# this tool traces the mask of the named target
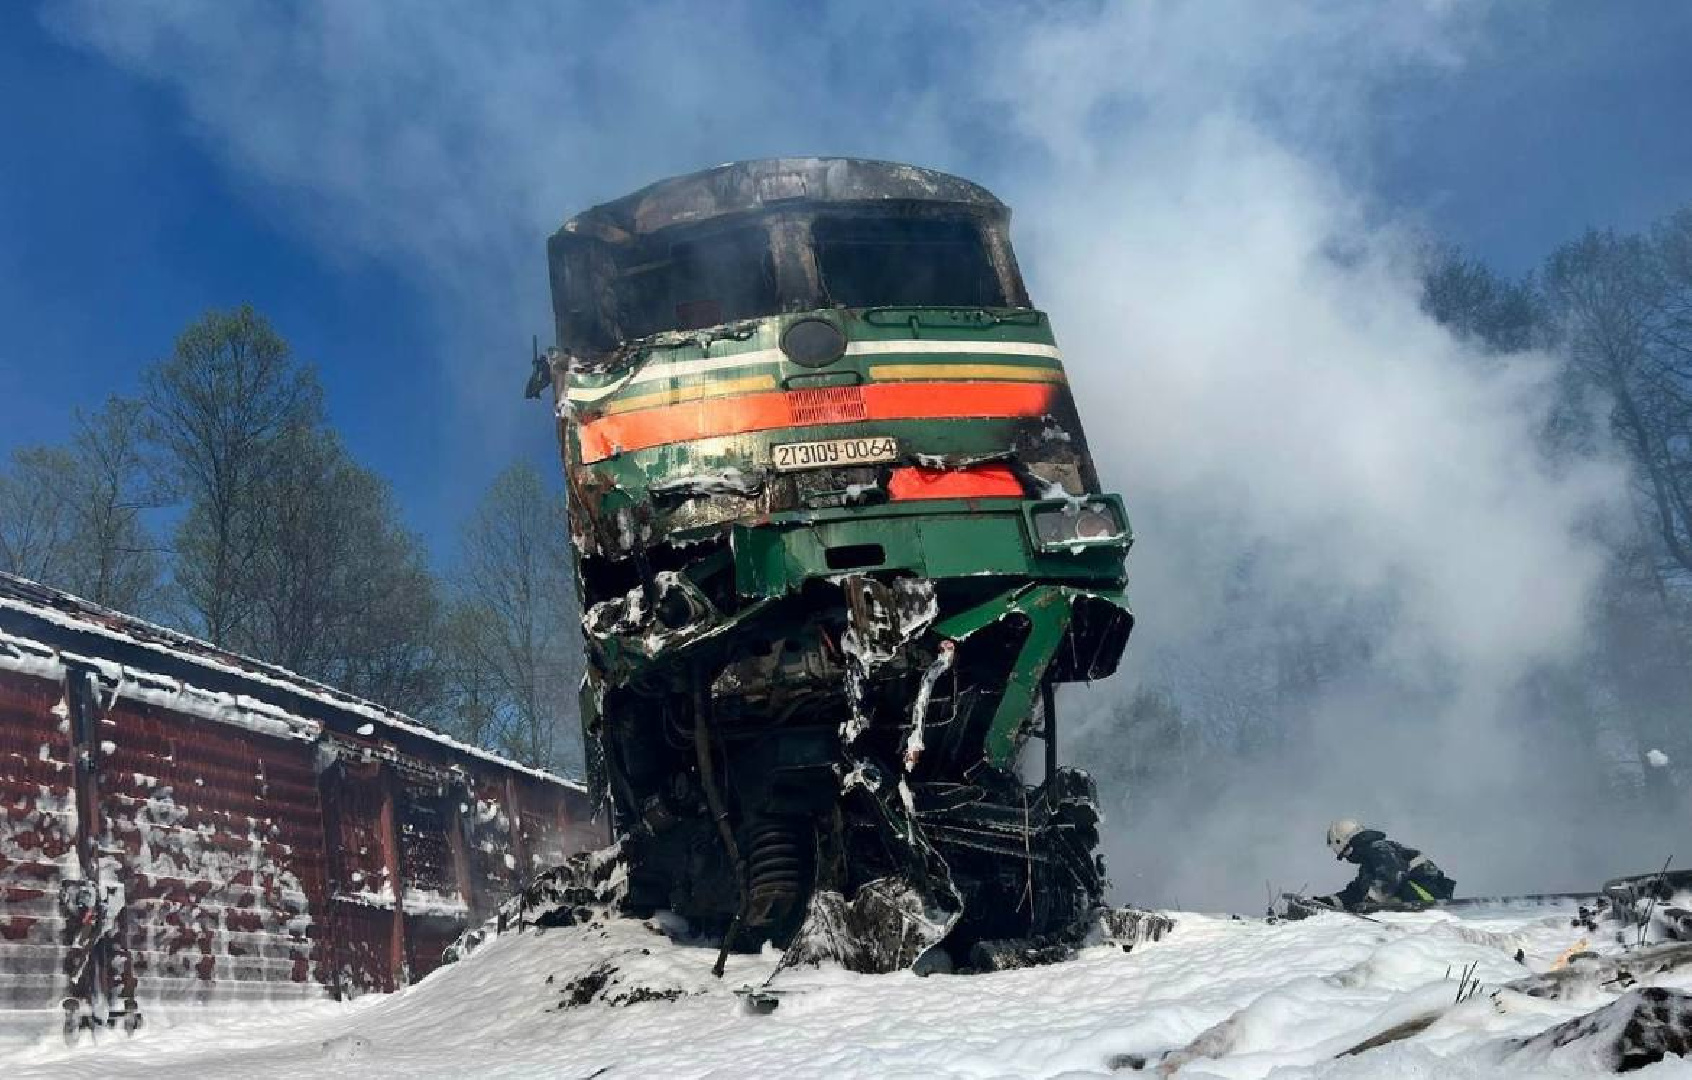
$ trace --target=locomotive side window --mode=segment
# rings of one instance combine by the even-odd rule
[[[851,308],[884,305],[1001,306],[1007,302],[975,221],[953,218],[826,215],[817,217],[812,226],[813,245],[824,289],[833,303]]]
[[[658,247],[657,258],[626,269],[621,286],[621,320],[624,337],[641,337],[664,330],[695,329],[741,319],[769,315],[779,310],[775,275],[765,230],[758,227],[716,233]]]

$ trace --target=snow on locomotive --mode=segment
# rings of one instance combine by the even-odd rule
[[[1110,675],[1132,629],[1123,563],[1132,537],[1119,498],[1101,492],[1046,314],[1031,307],[1008,239],[1008,208],[977,184],[908,165],[839,158],[788,158],[731,164],[659,183],[571,218],[548,243],[558,346],[539,362],[533,395],[550,383],[557,407],[588,654],[582,709],[592,791],[607,804],[628,870],[626,908],[638,914],[667,909],[743,948],[820,934],[869,970],[904,966],[925,951],[964,963],[1006,940],[1062,939],[1098,906],[1104,887],[1092,780],[1057,763],[1053,686]],[[1031,736],[1044,740],[1044,768],[1024,779],[1020,758]]]

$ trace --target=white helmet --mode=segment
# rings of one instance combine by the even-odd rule
[[[1338,819],[1330,825],[1327,832],[1327,844],[1337,859],[1342,858],[1347,847],[1354,838],[1364,830],[1364,826],[1352,819]]]

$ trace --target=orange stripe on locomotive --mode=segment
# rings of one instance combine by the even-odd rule
[[[919,419],[1007,418],[1037,416],[1048,411],[1056,388],[1048,383],[924,382],[756,393],[663,406],[596,418],[577,427],[582,462],[589,465],[620,453],[713,437],[808,426]]]

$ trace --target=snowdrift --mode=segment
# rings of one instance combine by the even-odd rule
[[[826,967],[783,970],[769,987],[774,1010],[752,1008],[743,990],[761,985],[776,965],[777,954],[731,955],[724,980],[710,977],[715,949],[672,944],[658,923],[616,919],[505,934],[401,993],[344,1004],[289,1005],[267,1013],[168,1013],[129,1040],[118,1035],[72,1050],[47,1040],[0,1063],[8,1077],[291,1076],[356,1072],[359,1076],[779,1077],[1051,1077],[1167,1075],[1186,1077],[1525,1077],[1609,1075],[1631,1028],[1669,1056],[1631,1075],[1692,1076],[1692,1062],[1673,1056],[1674,1030],[1688,1031],[1683,994],[1692,990],[1692,968],[1675,943],[1631,951],[1579,924],[1573,903],[1378,916],[1375,922],[1335,913],[1288,924],[1180,914],[1176,931],[1156,943],[1088,948],[1070,963],[970,976],[857,975]]]

